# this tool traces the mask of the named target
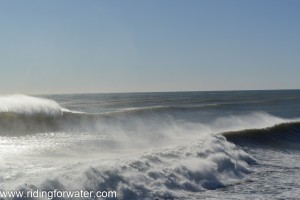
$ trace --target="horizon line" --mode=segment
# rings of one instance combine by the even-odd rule
[[[35,95],[39,96],[54,95],[69,95],[88,94],[126,94],[145,93],[180,93],[199,92],[231,92],[246,91],[244,92],[251,91],[287,91],[300,90],[300,88],[286,88],[284,89],[233,89],[215,90],[179,90],[161,91],[136,91],[118,92],[79,92],[71,93],[73,92],[67,93],[43,93],[27,94],[24,95]],[[15,94],[20,94],[18,93],[17,93]]]

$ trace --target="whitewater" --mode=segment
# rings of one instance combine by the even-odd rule
[[[15,95],[0,96],[0,191],[12,190],[29,191],[37,188],[45,191],[62,190],[72,191],[77,190],[95,191],[112,190],[117,192],[117,199],[229,199],[297,199],[300,195],[300,147],[300,111],[299,107],[300,91],[296,90],[276,91],[197,92],[149,93],[49,95],[37,96]]]

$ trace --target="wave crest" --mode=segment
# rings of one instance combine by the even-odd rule
[[[9,96],[1,96],[0,99],[0,113],[13,113],[25,115],[37,115],[54,116],[58,116],[62,115],[62,109],[59,105],[59,104],[52,100],[34,97],[23,95],[13,95]]]

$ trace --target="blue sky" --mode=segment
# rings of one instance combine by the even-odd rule
[[[35,94],[48,93],[114,92],[217,90],[261,89],[297,89],[300,84],[300,0],[250,0],[206,0],[147,0],[143,1],[59,0],[2,0],[0,6],[0,94],[17,93]]]

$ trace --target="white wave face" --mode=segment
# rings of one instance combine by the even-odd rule
[[[62,115],[62,109],[59,105],[59,104],[54,101],[46,99],[34,97],[23,95],[12,95],[8,96],[0,96],[0,113],[10,112],[13,113],[28,115],[33,115],[42,114],[48,116],[57,116]]]

